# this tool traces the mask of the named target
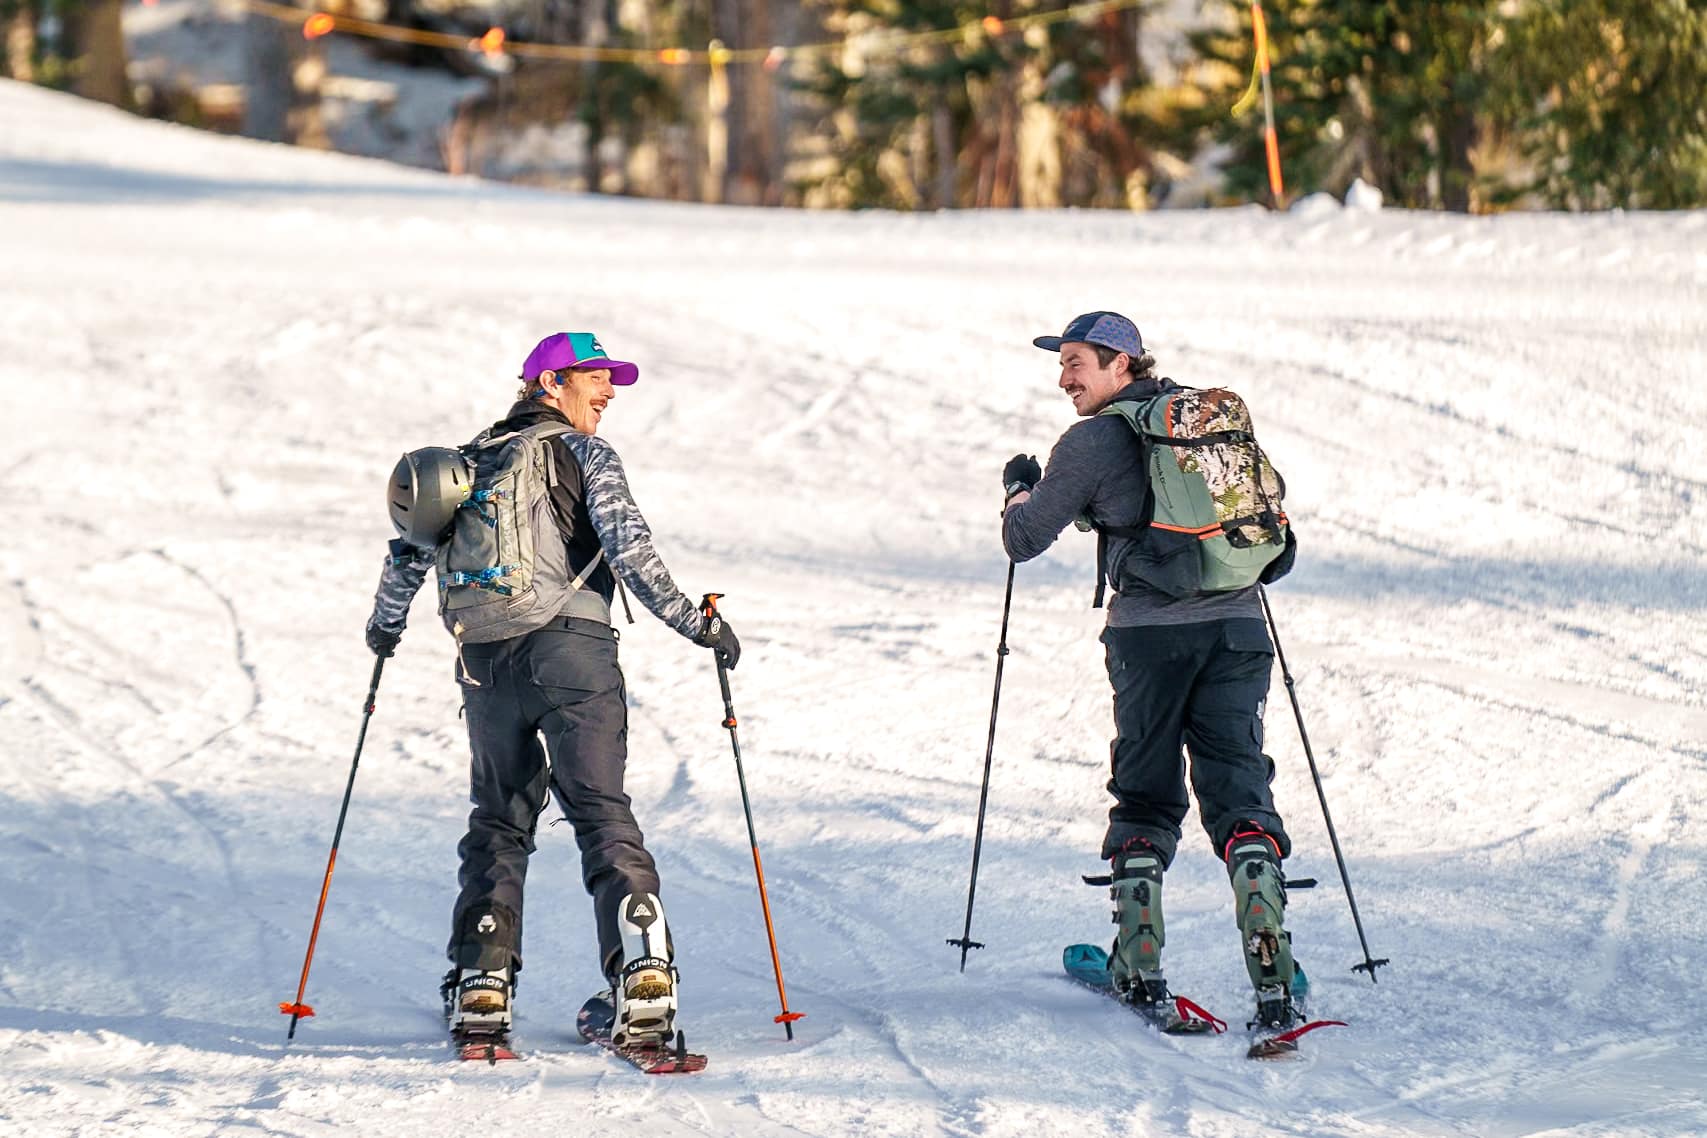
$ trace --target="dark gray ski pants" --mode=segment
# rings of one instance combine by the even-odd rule
[[[1107,787],[1115,798],[1102,856],[1110,859],[1135,838],[1149,843],[1168,866],[1173,859],[1189,807],[1183,749],[1190,754],[1190,780],[1197,797],[1201,822],[1219,856],[1240,821],[1256,822],[1274,838],[1284,857],[1291,848],[1269,790],[1275,765],[1263,751],[1263,715],[1274,652],[1262,620],[1238,618],[1192,624],[1107,628],[1102,635],[1112,687],[1117,736],[1112,745],[1112,777]]]
[[[548,782],[575,833],[582,857],[583,881],[594,902],[602,969],[620,955],[617,908],[626,893],[659,891],[659,879],[623,789],[627,728],[625,688],[618,661],[616,633],[608,624],[561,616],[542,629],[509,640],[462,647],[463,668],[476,685],[461,681],[471,749],[471,811],[466,835],[459,845],[461,891],[455,906],[449,956],[457,966],[490,969],[512,964],[519,971],[524,883],[538,818],[545,806]]]

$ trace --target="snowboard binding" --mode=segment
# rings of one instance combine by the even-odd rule
[[[496,1063],[502,1060],[514,1060],[519,1057],[510,1045],[511,1005],[515,984],[509,969],[489,970],[453,967],[445,976],[440,989],[444,1013],[453,1044],[462,1060]]]
[[[643,1043],[667,1044],[675,1034],[677,974],[674,964],[667,924],[661,904],[655,894],[630,894],[621,902],[619,926],[622,939],[622,963],[611,981],[611,998],[614,1012],[610,1038],[619,1045]]]

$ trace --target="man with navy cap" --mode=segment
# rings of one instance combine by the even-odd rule
[[[557,532],[535,539],[563,542],[562,555],[554,557],[564,600],[532,627],[503,639],[458,644],[458,673],[470,742],[472,812],[458,850],[461,864],[448,953],[453,965],[445,983],[446,1009],[454,1034],[502,1036],[510,1027],[514,974],[520,970],[523,884],[548,786],[575,830],[586,890],[593,896],[601,969],[611,982],[617,1039],[667,1041],[673,1033],[676,977],[656,869],[623,788],[627,751],[626,695],[610,608],[619,580],[658,618],[694,643],[716,650],[729,669],[740,659],[740,642],[720,616],[704,614],[679,590],[653,547],[650,529],[635,503],[619,456],[596,432],[619,387],[637,382],[638,366],[610,358],[595,335],[575,332],[548,335],[525,358],[516,402],[481,440],[538,433],[546,448],[550,510]],[[439,554],[396,541],[386,566],[366,632],[374,653],[389,657],[398,644],[411,602]]]
[[[1109,962],[1116,991],[1165,1029],[1179,1026],[1162,971],[1161,877],[1174,858],[1188,808],[1184,751],[1191,755],[1190,778],[1205,831],[1233,877],[1236,897],[1244,901],[1258,884],[1272,911],[1250,917],[1248,904],[1238,912],[1243,952],[1263,956],[1251,975],[1281,978],[1281,991],[1257,989],[1258,1018],[1264,1028],[1288,1027],[1295,1017],[1290,936],[1283,928],[1284,892],[1280,864],[1291,846],[1269,788],[1275,767],[1262,750],[1262,720],[1273,656],[1256,587],[1180,597],[1153,584],[1156,548],[1144,539],[1153,513],[1145,458],[1138,437],[1121,415],[1100,413],[1119,400],[1145,400],[1180,388],[1159,375],[1134,323],[1118,313],[1103,311],[1077,316],[1059,336],[1039,336],[1033,345],[1059,354],[1059,385],[1081,418],[1056,443],[1045,470],[1031,457],[1017,454],[1004,468],[1004,547],[1015,562],[1041,555],[1072,522],[1099,532],[1097,604],[1102,604],[1104,583],[1113,589],[1102,639],[1114,696],[1115,727],[1109,789],[1115,800],[1101,853],[1112,862],[1118,934]]]

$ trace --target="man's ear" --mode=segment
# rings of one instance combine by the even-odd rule
[[[553,370],[545,370],[540,373],[539,378],[542,387],[559,387],[562,385],[557,372]]]

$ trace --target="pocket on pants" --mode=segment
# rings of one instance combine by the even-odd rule
[[[494,681],[495,671],[493,657],[465,647],[455,660],[454,665],[455,677],[462,686],[478,689],[489,689]]]
[[[1257,653],[1269,656],[1275,654],[1264,621],[1252,619],[1236,619],[1226,621],[1223,634],[1223,644],[1229,651]]]
[[[588,695],[618,690],[622,684],[617,658],[617,646],[614,637],[608,634],[600,635],[568,630],[546,629],[530,634],[528,676],[536,686],[548,692],[562,692],[569,699],[581,699]]]

